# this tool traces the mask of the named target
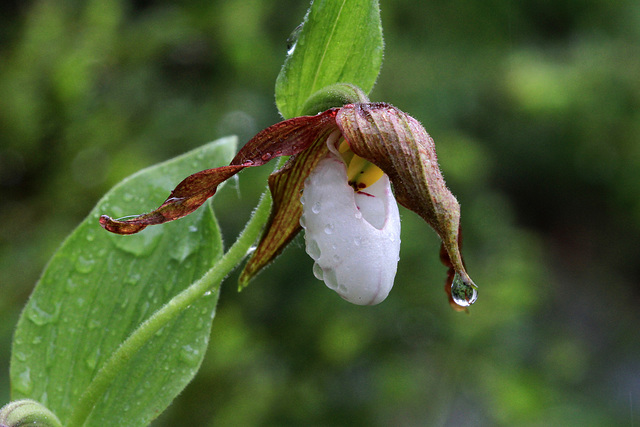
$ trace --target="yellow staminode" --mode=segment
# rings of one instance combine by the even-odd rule
[[[355,191],[360,191],[370,186],[379,180],[383,175],[383,171],[375,165],[352,152],[347,141],[343,140],[338,149],[343,159],[347,165],[347,179],[350,186],[354,188]]]

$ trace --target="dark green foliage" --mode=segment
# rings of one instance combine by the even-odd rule
[[[386,47],[383,67],[370,99],[390,102],[420,120],[434,138],[446,182],[462,203],[465,259],[482,295],[469,316],[450,311],[442,289],[446,270],[437,262],[438,239],[418,217],[404,210],[401,258],[395,287],[383,305],[366,308],[347,305],[312,277],[310,260],[296,242],[247,289],[238,295],[232,276],[223,290],[208,352],[197,378],[154,425],[183,425],[185,418],[197,425],[389,425],[631,425],[640,423],[637,381],[639,342],[632,325],[638,325],[640,242],[640,10],[635,1],[481,2],[386,1],[381,4]],[[0,30],[0,393],[0,405],[9,401],[8,369],[10,344],[17,318],[45,264],[59,244],[110,187],[133,172],[224,135],[238,134],[241,142],[279,119],[274,103],[274,82],[287,52],[286,38],[302,19],[308,2],[252,0],[196,2],[123,2],[39,0],[7,9]],[[238,191],[230,184],[216,196],[214,206],[228,244],[247,219],[269,170],[243,172]]]

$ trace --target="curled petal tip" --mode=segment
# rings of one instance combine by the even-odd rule
[[[146,228],[146,224],[133,223],[125,221],[115,220],[110,217],[106,215],[102,215],[99,220],[100,225],[106,230],[113,233],[118,234],[125,235],[134,234]]]

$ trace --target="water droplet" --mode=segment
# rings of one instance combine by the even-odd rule
[[[86,358],[85,361],[86,364],[89,369],[93,370],[96,368],[100,354],[100,350],[98,347],[98,349]]]
[[[135,273],[133,274],[129,274],[125,279],[125,283],[131,285],[136,285],[140,282],[141,278],[141,276],[139,273]]]
[[[353,242],[355,246],[359,246],[361,245],[363,240],[361,236],[356,236],[353,238]]]
[[[133,195],[129,193],[125,193],[123,196],[123,200],[127,202],[131,202],[134,198],[134,196]]]
[[[332,234],[333,234],[334,230],[334,224],[333,224],[330,223],[325,225],[324,232],[329,235]]]
[[[179,239],[175,240],[173,245],[169,254],[171,258],[182,264],[188,257],[199,249],[202,241],[200,234],[192,232],[187,234],[183,234]],[[189,269],[189,265],[185,265],[185,269]],[[191,228],[189,228],[190,232]]]
[[[452,297],[455,303],[462,307],[467,307],[473,304],[477,299],[478,293],[477,288],[469,278],[464,279],[456,271],[451,287]]]
[[[181,361],[186,363],[191,366],[197,366],[200,362],[200,350],[194,348],[189,345],[184,345],[181,349],[179,356]]]
[[[65,285],[65,290],[70,293],[71,293],[75,292],[78,288],[78,284],[73,280],[71,278],[67,278]]]
[[[255,162],[251,160],[247,160],[242,163],[243,166],[252,166],[254,163]]]
[[[86,236],[87,241],[91,242],[94,241],[95,237],[95,234],[92,232],[88,232]]]
[[[287,54],[288,56],[292,55],[295,49],[300,33],[301,33],[303,24],[300,24],[295,28],[289,36],[286,41],[287,45]]]
[[[42,336],[37,336],[32,339],[32,344],[35,345],[40,344],[42,342],[43,338]]]
[[[319,202],[315,202],[312,207],[312,211],[314,214],[318,214],[320,211],[321,207],[321,203],[318,201]]]
[[[322,268],[316,263],[314,263],[313,268],[313,273],[315,277],[319,280],[323,280],[324,274]]]
[[[167,199],[163,204],[179,204],[183,202],[186,198],[184,197],[171,197]]]
[[[194,225],[190,225],[188,229],[188,230],[190,230],[188,231],[193,233],[198,232],[198,230],[197,226]]]
[[[93,319],[89,321],[88,325],[88,329],[91,330],[95,329],[101,326],[101,322],[99,320]]]
[[[90,258],[86,258],[81,255],[76,260],[75,267],[76,271],[83,274],[87,274],[91,272],[93,269],[95,264],[95,260]]]
[[[356,219],[360,219],[364,216],[362,214],[359,210],[357,211],[356,211],[355,215],[354,215]]]
[[[337,291],[338,287],[338,282],[337,278],[336,273],[333,269],[325,269],[324,272],[324,279],[323,279],[326,285],[326,286],[335,291]]]
[[[58,303],[53,313],[48,312],[40,308],[37,304],[35,300],[32,300],[27,312],[27,317],[34,323],[39,326],[42,326],[49,323],[56,321],[60,310],[60,304]]]
[[[261,156],[261,159],[266,162],[267,161],[271,159],[272,155],[270,153],[266,153]]]
[[[162,236],[162,227],[149,227],[141,232],[133,235],[123,236],[112,234],[110,234],[113,243],[120,249],[130,254],[137,256],[144,256],[150,254],[155,248]]]
[[[26,361],[27,360],[27,356],[22,352],[17,352],[13,355],[15,355],[16,359],[22,362]]]
[[[20,373],[15,381],[14,385],[16,389],[23,394],[27,395],[30,394],[33,388],[33,382],[30,375],[30,368],[26,367],[24,371]]]
[[[315,260],[319,259],[321,255],[321,251],[320,248],[315,240],[308,240],[306,246],[306,250],[310,257]]]

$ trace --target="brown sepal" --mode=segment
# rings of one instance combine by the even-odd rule
[[[206,170],[194,174],[184,179],[171,193],[161,206],[152,212],[121,220],[113,219],[106,215],[100,216],[100,223],[102,227],[111,232],[118,234],[135,234],[150,225],[160,224],[181,218],[194,211],[203,204],[206,200],[214,195],[219,185],[246,167],[261,166],[276,157],[294,155],[308,148],[319,136],[329,128],[335,126],[335,117],[338,109],[331,109],[315,116],[309,116],[299,117],[275,124],[257,134],[241,149],[232,161],[230,165]]]
[[[437,161],[434,141],[419,122],[410,116],[389,104],[383,103],[349,104],[342,108],[336,117],[337,123],[343,135],[348,141],[353,152],[381,168],[389,177],[392,182],[397,200],[400,204],[421,216],[439,235],[446,250],[448,262],[452,267],[454,272],[459,272],[467,278],[458,242],[460,219],[460,208],[456,199],[446,186]],[[450,275],[449,283],[454,278]]]
[[[282,169],[270,175],[269,180],[269,185],[273,200],[271,215],[258,245],[243,270],[239,278],[239,289],[244,288],[255,275],[273,260],[296,235],[301,230],[300,219],[302,212],[302,206],[300,199],[304,187],[304,183],[310,172],[322,158],[327,157],[328,149],[325,142],[327,135],[322,133],[313,145],[289,160]],[[336,129],[329,128],[327,133]]]

